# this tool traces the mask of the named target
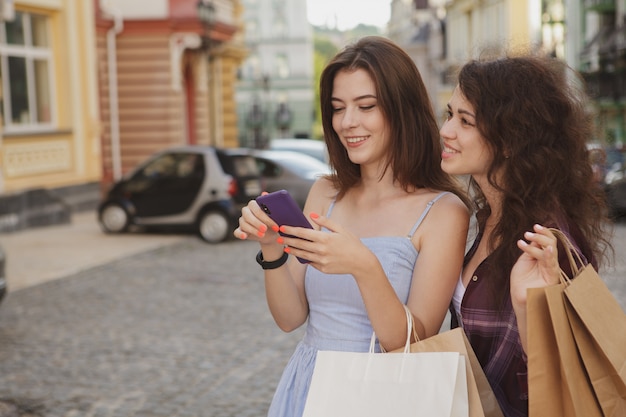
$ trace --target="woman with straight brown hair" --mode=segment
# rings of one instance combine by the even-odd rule
[[[283,373],[269,412],[270,416],[299,417],[303,411],[318,350],[368,352],[374,329],[380,345],[389,351],[404,346],[406,334],[405,304],[412,312],[419,336],[425,338],[439,332],[461,269],[469,220],[468,207],[454,180],[442,171],[440,164],[441,147],[438,129],[424,84],[413,61],[401,48],[383,37],[366,37],[340,51],[323,71],[320,83],[323,126],[333,174],[315,182],[309,194],[304,210],[315,229],[298,228],[275,224],[253,200],[243,210],[235,237],[259,241],[261,250],[258,256],[265,271],[266,296],[271,313],[281,330],[292,331],[307,322],[306,332]],[[311,261],[306,265],[298,262],[297,257]],[[293,238],[278,235],[279,228]]]

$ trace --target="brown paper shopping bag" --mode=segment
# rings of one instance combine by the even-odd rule
[[[571,397],[561,391],[562,382],[561,365],[558,359],[558,351],[545,290],[541,288],[530,288],[527,293],[527,343],[528,367],[529,417],[554,416],[565,416],[572,415]]]
[[[555,357],[559,360],[562,382],[560,386],[561,392],[566,409],[566,415],[574,417],[602,417],[602,411],[596,397],[584,363],[580,357],[577,345],[566,310],[566,301],[564,297],[565,284],[553,286],[544,288],[556,344],[557,353]],[[571,405],[571,410],[567,410]]]
[[[429,338],[412,343],[410,346],[410,352],[459,352],[465,359],[469,407],[469,417],[502,417],[503,415],[496,398],[480,364],[462,328],[457,328],[452,330],[443,332]]]
[[[626,315],[591,265],[584,265],[577,251],[562,232],[553,228],[554,233],[566,249],[572,270],[573,281],[562,271],[561,284],[545,288],[529,289],[527,298],[529,395],[529,416],[561,415],[568,416],[622,416],[626,414]]]
[[[571,243],[562,232],[553,230],[556,236],[569,251],[567,252],[574,280],[568,281],[564,289],[566,310],[574,338],[595,394],[605,416],[626,416],[626,315],[617,301],[591,264],[585,265]]]
[[[620,375],[606,355],[598,353],[603,350],[592,338],[578,315],[570,304],[566,303],[567,312],[580,355],[584,360],[586,369],[597,399],[601,406],[604,415],[608,417],[626,416],[626,386],[624,383],[624,377]]]

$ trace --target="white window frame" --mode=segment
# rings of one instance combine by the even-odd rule
[[[54,130],[57,122],[56,94],[52,45],[52,39],[49,16],[42,14],[36,14],[44,17],[46,22],[46,34],[48,43],[47,47],[34,46],[32,37],[31,24],[31,17],[35,13],[21,12],[16,12],[16,19],[21,18],[23,26],[24,45],[13,45],[7,43],[5,22],[0,23],[0,67],[2,74],[3,106],[3,127],[5,134],[20,133],[42,132]],[[8,57],[24,58],[26,67],[27,91],[30,119],[29,123],[14,123],[12,118],[11,97],[11,88],[9,80]],[[48,77],[50,116],[50,122],[38,122],[38,108],[35,79],[35,60],[42,60],[47,62],[48,70]]]

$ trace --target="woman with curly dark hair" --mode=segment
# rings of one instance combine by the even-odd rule
[[[547,228],[556,226],[566,234],[584,257],[597,267],[610,247],[605,231],[606,217],[602,191],[595,183],[585,143],[592,135],[592,123],[581,87],[582,83],[563,62],[546,57],[520,56],[486,60],[474,60],[463,66],[458,77],[458,84],[448,105],[447,118],[440,131],[443,141],[442,168],[450,174],[469,175],[475,205],[478,232],[473,245],[466,255],[463,270],[452,303],[453,326],[462,325],[484,369],[505,416],[528,416],[526,336],[526,289],[559,283],[559,262],[567,272],[564,250],[557,251],[555,238]]]

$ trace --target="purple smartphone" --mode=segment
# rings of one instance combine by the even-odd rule
[[[280,190],[268,194],[257,197],[256,200],[262,210],[280,226],[284,225],[302,227],[311,229],[313,228],[298,205],[286,190]],[[297,258],[302,263],[308,263],[307,259]],[[284,234],[280,232],[281,235],[288,236]]]

